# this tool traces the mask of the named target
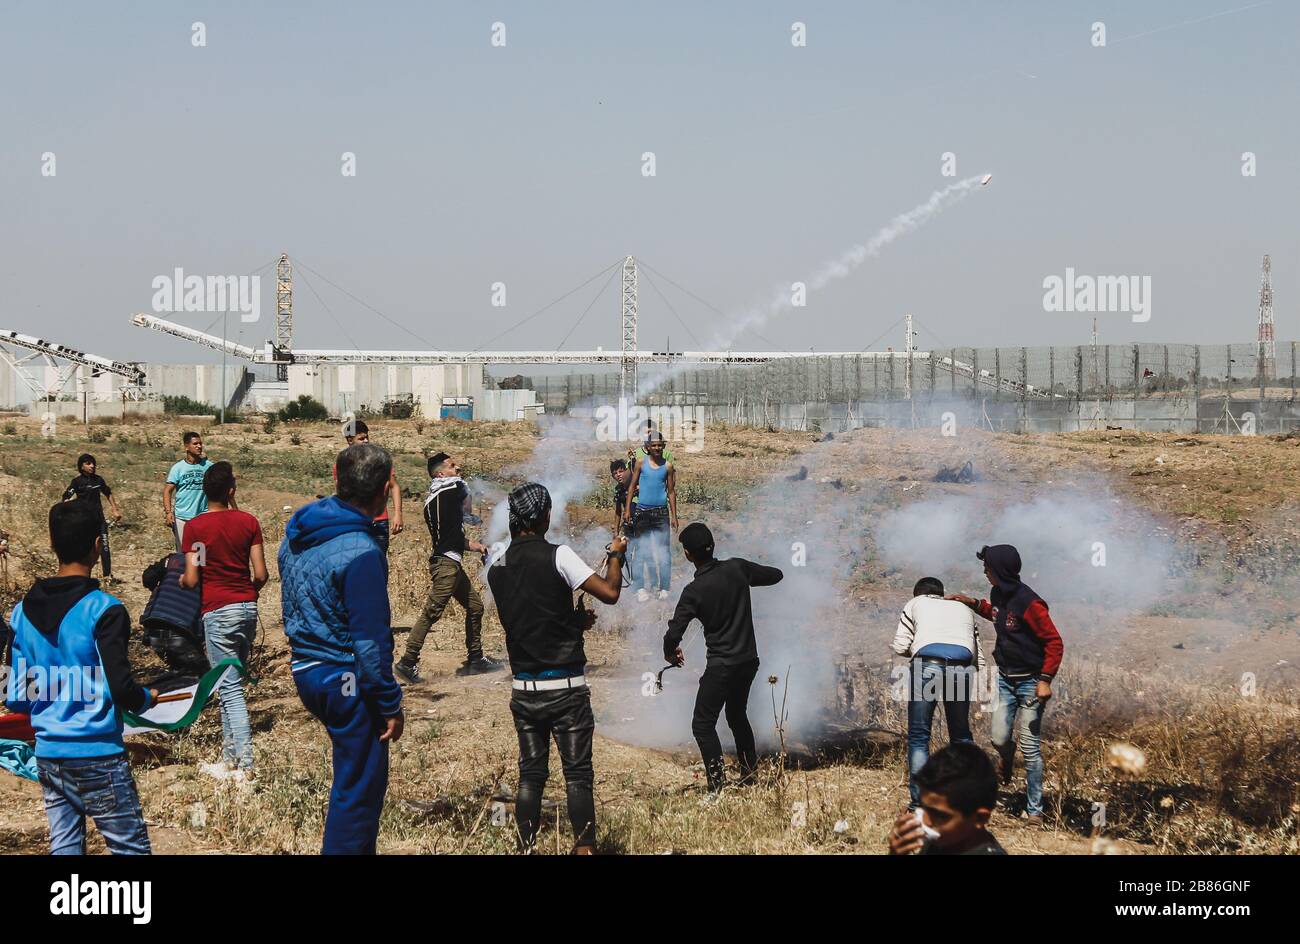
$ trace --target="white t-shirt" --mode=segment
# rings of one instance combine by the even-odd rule
[[[574,551],[568,545],[559,545],[555,555],[555,565],[558,573],[566,582],[571,590],[577,590],[595,571]]]

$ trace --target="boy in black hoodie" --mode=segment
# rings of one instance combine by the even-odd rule
[[[56,577],[39,579],[11,614],[12,662],[7,699],[10,710],[28,714],[36,735],[36,756],[50,827],[51,854],[83,854],[85,845],[85,817],[90,814],[113,854],[150,854],[150,845],[135,785],[124,749],[122,711],[141,712],[153,704],[158,694],[135,683],[126,653],[131,621],[121,601],[102,591],[90,573],[101,552],[100,521],[88,503],[79,501],[53,505],[48,516],[51,544],[60,562]]]

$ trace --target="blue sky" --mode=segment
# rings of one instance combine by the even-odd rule
[[[152,278],[180,266],[192,274],[242,274],[272,261],[282,249],[439,348],[473,349],[630,252],[723,311],[741,311],[859,242],[951,181],[939,175],[942,153],[955,152],[959,177],[993,171],[994,182],[788,314],[736,342],[746,348],[849,350],[902,344],[901,328],[875,340],[909,310],[922,327],[921,345],[1086,344],[1091,315],[1043,312],[1043,277],[1078,272],[1152,277],[1152,320],[1136,325],[1124,313],[1098,316],[1103,341],[1253,341],[1260,256],[1272,253],[1279,339],[1294,339],[1300,294],[1298,5],[1287,3],[803,3],[112,3],[5,3],[0,40],[0,268],[6,295],[1,325],[118,358],[183,361],[209,358],[187,344],[127,325],[132,311],[149,310]],[[301,347],[410,347],[423,345],[310,274],[295,292],[295,338]],[[618,346],[617,286],[597,298],[598,281],[494,344],[499,349],[554,349],[589,304],[593,308],[566,347]],[[674,314],[648,285],[641,289],[642,347],[692,347],[725,320],[660,281]],[[271,282],[266,278],[263,323],[243,328],[246,343],[271,335]],[[790,45],[792,22],[807,23],[807,47]],[[508,306],[491,307],[491,284],[506,283]],[[1258,176],[1241,176],[1242,152],[1257,154]],[[489,44],[493,21],[506,23],[506,47]],[[1106,23],[1107,47],[1090,46],[1094,21]],[[642,152],[656,153],[657,176],[641,176]],[[356,153],[356,177],[340,174],[342,152]],[[191,45],[192,22],[206,24],[207,47]],[[42,153],[56,154],[57,176],[41,176]]]

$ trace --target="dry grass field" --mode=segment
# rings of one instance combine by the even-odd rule
[[[600,850],[612,853],[883,853],[889,826],[907,798],[902,742],[906,710],[889,696],[890,640],[919,567],[933,559],[952,589],[980,592],[971,546],[915,561],[910,549],[942,542],[950,509],[974,540],[1006,520],[1058,530],[1049,511],[1057,497],[1106,510],[1112,553],[1150,546],[1157,563],[1117,590],[1081,592],[1062,571],[1026,559],[1027,579],[1049,602],[1066,644],[1066,662],[1044,724],[1049,828],[1030,831],[1015,815],[1024,802],[1021,770],[993,821],[994,833],[1012,853],[1296,852],[1300,805],[1300,621],[1300,438],[1179,436],[1113,432],[1030,436],[863,429],[834,437],[709,426],[702,452],[677,455],[682,522],[705,519],[719,536],[719,551],[773,562],[771,548],[803,541],[825,580],[754,593],[763,633],[785,633],[829,675],[810,675],[765,658],[750,716],[767,749],[761,782],[708,803],[689,724],[644,723],[655,711],[674,712],[690,700],[696,665],[665,677],[666,701],[641,696],[643,672],[661,667],[652,645],[670,610],[625,599],[602,613],[587,645],[598,723],[595,757]],[[132,757],[156,851],[176,853],[312,853],[318,850],[330,778],[327,739],[296,699],[281,622],[275,566],[259,605],[261,622],[249,697],[255,733],[257,784],[248,792],[201,777],[195,766],[220,754],[220,729],[215,710],[181,735],[152,734],[132,742]],[[506,853],[515,850],[511,820],[495,806],[515,785],[516,744],[504,675],[458,678],[452,673],[464,657],[459,609],[453,604],[428,638],[422,665],[427,681],[406,691],[407,731],[395,748],[379,847],[385,853]],[[3,590],[6,609],[54,565],[44,534],[44,513],[70,480],[78,453],[93,451],[126,516],[112,535],[117,594],[136,618],[147,599],[139,574],[171,548],[160,502],[165,470],[180,456],[180,424],[160,422],[65,427],[50,441],[26,418],[0,422],[0,524],[12,537]],[[424,596],[429,539],[420,516],[427,454],[446,449],[483,485],[479,513],[488,521],[493,499],[522,478],[541,446],[538,431],[523,424],[375,422],[372,439],[394,452],[408,528],[392,541],[390,591],[399,648]],[[203,429],[209,455],[235,463],[241,506],[262,520],[271,562],[292,509],[332,490],[330,467],[341,441],[333,424],[265,428],[250,423]],[[563,536],[586,554],[609,524],[607,446],[559,444],[591,490],[569,508]],[[47,830],[37,785],[0,774],[0,852],[43,852]],[[1134,743],[1147,755],[1144,770],[1124,773],[1107,766],[1107,748],[1114,742]],[[543,851],[567,852],[567,819],[553,806],[543,830]],[[936,469],[970,460],[980,478],[970,485],[935,483]],[[160,675],[165,667],[143,645],[132,645],[138,676]],[[504,653],[501,626],[489,606],[484,637],[489,651]],[[800,723],[777,725],[781,698],[795,702]],[[564,803],[557,758],[546,797]],[[976,711],[976,736],[987,746],[987,712]],[[673,589],[688,576],[678,549]]]

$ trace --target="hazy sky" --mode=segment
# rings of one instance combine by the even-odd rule
[[[629,253],[726,312],[740,312],[874,233],[945,185],[940,155],[955,152],[958,178],[992,171],[993,182],[789,313],[738,339],[736,348],[854,350],[903,344],[895,320],[912,311],[924,346],[1086,343],[1092,316],[1043,311],[1043,277],[1066,272],[1152,277],[1151,321],[1135,325],[1127,314],[1099,315],[1102,341],[1253,341],[1260,256],[1272,253],[1279,340],[1300,337],[1300,131],[1300,5],[1288,2],[802,3],[3,3],[0,50],[0,264],[5,297],[0,325],[117,358],[182,362],[214,358],[189,344],[128,325],[131,312],[150,309],[152,279],[179,266],[194,274],[244,274],[273,261],[282,249],[438,348],[473,349]],[[421,347],[426,346],[301,269],[294,296],[298,347]],[[618,287],[601,279],[492,345],[498,349],[554,349],[592,303],[566,348],[618,347]],[[691,348],[725,321],[659,279],[677,315],[642,281],[641,347]],[[273,279],[265,272],[262,323],[241,327],[247,343],[273,334]],[[491,306],[491,284],[506,283],[507,307]],[[806,22],[807,46],[791,45],[793,22]],[[1244,151],[1257,155],[1257,177],[1242,176]],[[643,177],[641,154],[655,153],[656,177]],[[191,44],[193,22],[206,24],[206,47]],[[341,174],[343,151],[356,154],[356,176]],[[1091,45],[1095,21],[1106,24],[1107,46]],[[43,153],[54,152],[57,175],[41,176]],[[505,23],[505,47],[490,45],[495,21]],[[212,317],[191,314],[176,319],[203,328]]]

